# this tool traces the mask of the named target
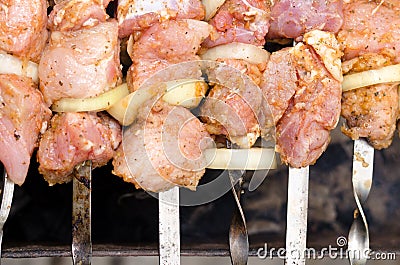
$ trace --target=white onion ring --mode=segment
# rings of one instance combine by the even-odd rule
[[[56,112],[79,112],[96,111],[100,111],[108,109],[113,105],[129,94],[129,91],[126,83],[119,86],[96,97],[90,98],[64,98],[60,100],[55,102],[52,106],[52,110]]]
[[[204,153],[206,160],[208,164],[207,168],[214,169],[241,170],[260,170],[273,169],[277,167],[275,152],[274,148],[260,148],[238,149],[214,148],[212,149],[206,149]]]
[[[400,64],[395,64],[397,65],[392,65],[380,68],[381,69],[370,70],[352,74],[345,75],[343,79],[342,86],[342,90],[343,92],[359,88],[373,85],[378,84],[396,82],[400,82]]]
[[[255,45],[234,42],[227,44],[221,45],[208,49],[204,53],[200,54],[201,59],[206,60],[229,59],[241,59],[249,62],[255,64],[266,63],[269,58],[269,53],[261,47],[253,46]]]
[[[2,53],[0,53],[0,74],[15,74],[21,76],[26,76],[32,78],[33,82],[37,84],[39,79],[38,78],[38,65],[35,63],[30,61],[24,62],[20,59],[14,56],[8,54]]]
[[[204,5],[206,13],[205,16],[205,21],[209,21],[217,12],[222,5],[224,4],[225,0],[202,0],[202,4]]]

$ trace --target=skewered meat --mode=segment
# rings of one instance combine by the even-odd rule
[[[191,19],[202,20],[205,15],[205,10],[200,0],[187,0],[183,1],[175,0],[161,0],[157,1],[137,0],[119,0],[118,3],[117,15],[119,27],[119,36],[122,38],[128,36],[134,32],[144,30],[157,23],[170,19]]]
[[[261,86],[267,101],[271,106],[273,116],[265,121],[266,126],[274,124],[270,119],[277,121],[276,128],[276,149],[280,154],[283,161],[294,167],[303,167],[313,164],[325,150],[330,140],[329,131],[335,128],[339,118],[340,112],[341,84],[342,78],[340,74],[341,70],[339,46],[333,34],[315,30],[304,35],[305,43],[299,43],[293,48],[282,50],[272,55],[264,75],[264,81]],[[273,75],[283,64],[288,75]]]
[[[128,72],[127,79],[128,86],[131,91],[135,91],[150,77],[158,71],[166,68],[171,65],[187,61],[200,60],[196,54],[202,41],[209,35],[211,28],[207,23],[195,20],[187,19],[189,20],[173,20],[154,25],[146,31],[143,34],[138,41],[134,43],[131,53],[133,63]],[[173,76],[170,80],[185,78],[193,78],[200,77],[201,73],[199,68],[190,68],[178,73],[182,76]]]
[[[48,33],[46,29],[47,21],[47,8],[45,0],[31,0],[27,1],[11,0],[5,0],[0,2],[0,49],[12,54],[23,59],[38,62],[48,37]]]
[[[290,104],[290,101],[294,95],[297,89],[297,74],[294,63],[291,48],[285,48],[271,54],[266,69],[263,74],[263,78],[260,87],[264,94],[265,99],[267,99],[270,110],[269,115],[265,117],[263,129],[274,126],[280,120]]]
[[[361,137],[367,137],[370,144],[377,149],[387,148],[391,144],[395,129],[396,129],[396,121],[398,113],[398,83],[394,84],[382,84],[353,90],[343,93],[342,108],[342,115],[347,121],[348,128],[342,126],[342,130],[345,134],[353,139],[358,139]]]
[[[262,77],[262,73],[265,68],[265,64],[253,64],[243,60],[233,59],[218,59],[217,62],[223,63],[230,67],[234,68],[238,71],[227,71],[241,78],[243,73],[248,76],[254,83],[253,85],[248,82],[246,86],[240,86],[241,82],[237,82],[233,87],[226,87],[225,84],[216,84],[210,91],[204,103],[201,107],[202,120],[206,123],[206,128],[209,133],[215,135],[226,135],[230,141],[242,147],[248,148],[252,146],[260,135],[260,128],[258,118],[258,113],[260,112],[261,100],[262,95],[257,86],[260,82]],[[231,79],[235,79],[232,75]]]
[[[307,32],[316,29],[337,33],[341,27],[343,22],[343,1],[341,0],[326,1],[314,0],[277,0],[271,10],[271,25],[267,36],[269,39],[288,38],[301,39],[302,35]]]
[[[92,27],[98,24],[107,20],[108,16],[105,9],[110,1],[111,0],[64,0],[59,2],[54,6],[52,11],[49,16],[49,26],[51,31],[62,31],[77,30],[83,27]]]
[[[374,69],[400,62],[400,24],[399,9],[400,5],[394,1],[390,3],[380,3],[368,1],[352,1],[344,7],[345,21],[342,30],[338,33],[338,38],[344,50],[344,60],[345,72],[352,73]],[[361,137],[366,137],[368,141],[374,148],[379,149],[386,148],[391,144],[395,129],[399,106],[397,88],[397,84],[382,84],[349,91],[343,93],[342,104],[342,115],[347,121],[346,126],[342,126],[342,131],[348,136],[355,140]],[[396,5],[399,8],[395,9],[392,5]]]
[[[270,6],[268,1],[256,0],[227,0],[220,8],[215,16],[210,20],[210,24],[215,28],[216,33],[211,34],[209,38],[203,43],[203,46],[208,48],[232,42],[238,42],[252,44],[259,46],[265,45],[265,37],[268,32],[270,15]]]
[[[55,31],[51,33],[50,42],[46,48],[40,61],[39,68],[40,88],[44,96],[46,103],[51,104],[55,101],[64,98],[85,98],[97,96],[109,90],[114,87],[120,82],[122,77],[119,60],[119,43],[117,33],[117,21],[109,21],[97,25],[91,28],[74,31],[66,32]]]
[[[342,28],[338,35],[338,40],[344,48],[344,60],[348,60],[367,53],[383,53],[394,54],[396,58],[394,63],[400,63],[400,15],[399,11],[389,7],[384,4],[380,5],[378,3],[365,0],[353,1],[344,5],[344,23]]]
[[[117,122],[106,115],[93,113],[63,113],[54,115],[51,121],[50,127],[44,134],[40,141],[38,153],[39,171],[50,185],[67,182],[72,179],[71,174],[76,165],[90,159],[94,168],[104,165],[113,157],[115,150],[119,145],[122,137],[120,125]]]
[[[117,153],[113,161],[114,169],[113,173],[123,178],[124,181],[133,183],[138,188],[142,188],[148,191],[158,192],[170,189],[176,185],[182,186],[195,190],[200,179],[205,172],[205,167],[206,163],[205,158],[202,154],[205,149],[210,146],[209,137],[210,137],[204,128],[203,124],[186,109],[179,106],[173,107],[160,100],[153,105],[148,102],[140,109],[137,121],[124,132],[124,143],[118,148]]]
[[[342,132],[354,140],[363,137],[368,138],[369,143],[376,149],[387,148],[391,144],[395,129],[399,106],[398,103],[398,97],[397,84],[383,84],[366,87],[348,91],[343,93],[342,100],[342,115],[347,121],[347,126],[342,127]],[[344,62],[344,73],[352,73],[375,69],[393,64],[394,59],[393,54],[365,54]]]
[[[0,74],[0,149],[0,160],[3,164],[11,180],[18,185],[22,185],[28,172],[31,156],[34,149],[37,145],[38,136],[40,132],[45,130],[47,126],[47,122],[50,120],[51,112],[45,105],[42,95],[36,87],[31,78],[25,77],[21,77],[11,74]]]

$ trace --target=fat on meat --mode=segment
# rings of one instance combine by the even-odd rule
[[[157,0],[159,1],[151,0],[152,1],[144,0],[119,0],[118,2],[117,15],[119,27],[119,34],[120,38],[128,36],[135,31],[141,31],[146,29],[157,23],[165,21],[169,19],[191,19],[202,20],[205,15],[205,10],[200,0]]]
[[[271,25],[267,37],[268,39],[291,38],[301,40],[301,37],[307,32],[316,29],[337,33],[343,24],[343,0],[331,0],[327,1],[315,0],[277,0],[274,4],[271,10]]]
[[[51,112],[44,102],[43,97],[33,82],[31,78],[18,76],[11,74],[0,74],[0,139],[0,161],[2,162],[9,177],[13,182],[19,185],[23,184],[27,175],[30,163],[31,156],[35,147],[37,147],[37,142],[40,132],[44,131],[51,116]]]
[[[113,161],[114,168],[113,173],[121,177],[127,182],[133,183],[137,188],[141,188],[147,191],[158,192],[167,190],[177,185],[185,187],[194,191],[201,177],[204,175],[206,162],[203,152],[206,148],[211,147],[210,137],[203,125],[189,110],[179,106],[172,106],[166,103],[161,100],[156,102],[151,100],[145,104],[141,108],[136,122],[124,131],[123,139],[123,143],[118,149]]]
[[[264,74],[264,80],[261,86],[265,98],[271,109],[271,116],[264,119],[264,130],[268,130],[270,126],[276,125],[276,149],[280,154],[282,161],[296,168],[303,167],[314,164],[326,148],[330,140],[329,131],[336,127],[340,114],[341,86],[342,76],[340,59],[342,55],[334,35],[330,33],[315,30],[304,34],[305,43],[298,43],[295,47],[286,49],[273,54]],[[285,71],[279,73],[280,66]]]
[[[344,52],[344,60],[349,60],[364,54],[371,53],[392,53],[395,57],[395,63],[400,63],[400,5],[397,0],[391,3],[397,5],[397,9],[387,5],[385,3],[381,4],[377,1],[357,0],[344,5],[344,23],[338,35],[338,39]]]
[[[51,31],[64,31],[77,30],[83,27],[92,27],[98,24],[98,23],[105,22],[109,17],[106,12],[106,8],[111,0],[63,0],[58,2],[57,2],[49,16],[49,27]]]
[[[203,46],[208,48],[233,42],[246,43],[261,46],[265,44],[265,37],[268,32],[270,24],[270,2],[263,0],[227,0],[221,7],[213,18],[208,22],[213,26],[215,30],[203,44]]]
[[[135,91],[148,79],[161,70],[165,69],[169,66],[184,62],[200,60],[200,56],[196,55],[200,47],[201,42],[209,35],[211,28],[206,22],[188,19],[182,20],[170,20],[160,23],[154,25],[143,33],[139,39],[133,44],[132,51],[130,51],[131,57],[133,62],[127,73],[127,83],[130,90]],[[187,64],[170,79],[197,78],[201,76],[201,72],[199,67],[195,65],[189,65]]]
[[[47,40],[48,36],[48,32],[46,28],[47,24],[47,7],[46,0],[0,0],[0,49],[23,59],[38,62]]]
[[[247,148],[251,147],[260,135],[259,115],[262,95],[258,87],[262,78],[262,74],[265,69],[266,62],[257,65],[240,59],[217,59],[217,62],[221,63],[229,67],[236,69],[236,71],[224,71],[240,77],[245,74],[248,79],[248,86],[239,86],[240,82],[236,82],[233,86],[228,87],[222,82],[211,88],[209,94],[200,108],[202,120],[206,123],[206,128],[209,133],[215,135],[226,135],[230,141],[242,147]],[[213,79],[217,80],[218,70],[216,69]],[[229,79],[235,79],[231,75]]]
[[[55,31],[51,33],[49,44],[44,51],[38,68],[40,81],[40,89],[44,96],[45,100],[49,105],[62,98],[87,98],[97,96],[113,88],[121,82],[122,75],[120,67],[119,54],[119,42],[117,32],[117,21],[112,20],[97,25],[91,28],[65,32]]]
[[[114,156],[115,152],[121,141],[122,137],[121,127],[115,120],[104,114],[90,113],[60,113],[54,115],[51,120],[49,129],[43,135],[40,141],[37,157],[39,164],[39,171],[50,185],[72,181],[71,175],[75,166],[87,160],[91,160],[93,168],[103,166]]]

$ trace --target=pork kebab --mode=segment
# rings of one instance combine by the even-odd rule
[[[344,5],[344,24],[338,35],[339,40],[344,51],[343,62],[343,71],[345,75],[343,84],[342,115],[346,120],[346,125],[342,125],[342,132],[354,140],[353,173],[352,179],[354,195],[357,207],[354,213],[354,220],[349,232],[349,250],[362,252],[369,248],[369,235],[367,219],[362,206],[366,201],[372,185],[374,158],[374,149],[381,149],[386,148],[391,144],[394,133],[399,112],[399,103],[398,86],[400,81],[399,74],[399,53],[398,49],[399,31],[399,9],[400,5],[398,1],[350,1]],[[365,255],[361,256],[349,256],[350,263],[365,264],[368,259]]]
[[[325,150],[329,142],[329,131],[336,127],[340,112],[341,83],[342,79],[340,58],[341,54],[337,40],[332,33],[336,33],[342,24],[342,1],[331,1],[327,5],[308,0],[305,4],[294,1],[277,1],[271,6],[266,5],[264,1],[252,1],[252,6],[246,1],[227,0],[209,22],[216,28],[217,34],[208,38],[202,45],[207,48],[201,58],[219,60],[232,65],[250,76],[263,94],[256,96],[257,91],[246,97],[246,92],[228,91],[220,86],[213,87],[201,111],[211,117],[217,117],[223,115],[216,105],[208,104],[209,98],[215,97],[221,99],[240,115],[245,116],[245,133],[239,133],[244,138],[238,138],[239,134],[233,130],[229,138],[243,147],[253,145],[258,136],[276,139],[276,149],[285,163],[298,168],[314,164],[318,158]],[[292,38],[305,41],[292,48],[285,48],[268,56],[256,49],[265,44],[265,38]],[[227,134],[221,126],[211,119],[205,119],[210,134]],[[296,31],[288,33],[291,24],[295,24]],[[247,34],[237,34],[226,32],[243,32],[251,31]],[[230,25],[228,29],[220,28],[220,25]],[[290,16],[280,17],[281,13],[288,13]],[[319,14],[317,18],[310,19],[315,13]],[[236,21],[232,25],[227,21]],[[243,35],[254,38],[243,38]],[[237,59],[242,55],[242,60]],[[255,102],[256,97],[260,100]]]
[[[206,162],[204,155],[204,150],[211,147],[209,141],[210,137],[202,123],[186,109],[180,106],[167,106],[179,96],[180,92],[176,91],[174,100],[161,103],[150,106],[145,106],[137,111],[138,115],[136,120],[126,133],[124,139],[130,145],[123,145],[118,149],[116,157],[113,162],[114,166],[114,173],[124,178],[125,181],[132,182],[138,187],[151,191],[162,191],[167,190],[177,185],[195,189],[200,179],[204,175]],[[199,97],[204,97],[207,86],[202,78],[201,64],[196,63],[200,58],[197,54],[201,43],[209,36],[213,29],[205,22],[192,19],[179,19],[183,17],[193,16],[195,9],[188,9],[178,5],[173,10],[173,6],[166,10],[154,5],[146,14],[134,10],[140,10],[144,2],[138,1],[130,5],[132,14],[122,16],[119,21],[120,25],[124,25],[126,17],[139,21],[148,15],[154,15],[154,20],[151,25],[142,26],[140,31],[133,31],[137,28],[132,28],[128,49],[132,62],[127,75],[127,83],[131,92],[138,92],[161,82],[167,82],[171,80],[187,79],[198,80],[193,82],[195,93]],[[163,149],[167,143],[162,142],[162,133],[167,133],[170,143],[179,138],[179,148],[171,148],[170,154]],[[199,6],[194,17],[204,18],[205,11],[200,1],[196,3],[190,3],[192,8]],[[118,118],[118,113],[124,112],[114,106],[108,111],[123,123],[122,117]],[[160,18],[160,14],[171,12],[175,13],[175,17],[165,21]],[[177,118],[173,127],[168,128],[168,116]],[[172,157],[180,157],[179,161],[173,161]],[[188,107],[196,107],[198,103]],[[149,156],[149,160],[142,159]],[[191,121],[185,123],[186,119]],[[126,1],[120,4],[125,5]],[[177,130],[182,126],[181,131]],[[176,116],[171,114],[176,112]],[[178,131],[181,135],[176,135]]]
[[[70,112],[57,105],[64,98],[86,99],[100,96],[120,84],[122,76],[119,60],[118,24],[116,20],[108,18],[105,9],[109,2],[85,1],[62,1],[55,5],[49,17],[49,27],[51,31],[49,42],[44,51],[40,61],[39,68],[40,88],[48,105],[53,105],[53,109],[61,112],[54,115],[51,120],[49,128],[41,139],[38,153],[39,171],[50,185],[71,181],[75,166],[87,160],[91,160],[94,167],[105,165],[114,156],[114,150],[119,146],[121,139],[121,128],[117,122],[105,114],[100,114],[93,112]],[[76,7],[80,7],[77,13]]]
[[[19,186],[23,184],[27,175],[32,153],[37,145],[38,135],[46,130],[51,113],[38,88],[37,64],[48,37],[48,32],[46,28],[47,20],[46,1],[37,0],[28,2],[6,1],[0,11],[0,58],[1,62],[0,77],[0,99],[1,103],[0,112],[0,128],[1,139],[0,143],[2,150],[0,158],[10,179]]]
[[[27,175],[33,151],[37,148],[39,135],[46,130],[51,113],[45,103],[42,95],[38,89],[37,63],[47,40],[48,34],[46,27],[47,21],[46,2],[39,0],[35,1],[2,1],[0,9],[0,140],[1,151],[0,160],[4,167],[4,180],[1,190],[2,197],[0,213],[0,256],[3,233],[3,227],[7,219],[11,207],[14,189],[14,183],[22,186]]]
[[[348,122],[342,128],[343,133],[353,139],[366,138],[375,149],[387,148],[391,143],[396,127],[396,122],[398,118],[399,104],[398,91],[399,77],[395,70],[390,67],[400,62],[400,54],[399,50],[400,32],[399,3],[395,1],[385,1],[381,3],[377,1],[352,1],[344,5],[344,24],[338,35],[344,54],[343,71],[345,75],[344,90],[342,101],[342,115]],[[373,73],[380,68],[381,72]],[[389,74],[390,78],[386,79]]]
[[[118,149],[117,156],[113,161],[114,173],[122,177],[126,181],[134,183],[136,187],[151,191],[159,192],[160,204],[160,262],[167,264],[179,264],[179,226],[174,225],[170,228],[164,229],[170,220],[174,220],[179,224],[179,190],[173,201],[167,201],[171,205],[166,205],[162,202],[174,192],[173,186],[181,186],[195,190],[201,178],[204,174],[207,161],[204,155],[206,149],[212,147],[210,137],[204,125],[188,110],[180,106],[171,106],[164,96],[162,100],[148,100],[137,110],[138,114],[133,124],[125,131],[123,145]],[[189,19],[178,19],[187,16],[184,9],[177,9],[177,19],[157,22],[130,37],[128,51],[133,62],[128,71],[127,80],[128,86],[133,93],[140,93],[148,87],[158,83],[183,78],[202,80],[201,63],[196,63],[200,58],[197,54],[201,43],[209,36],[213,28],[205,22]],[[204,97],[206,91],[202,88],[207,86],[203,80],[194,85],[199,87],[197,96]],[[152,9],[152,13],[135,16],[138,21],[143,16],[166,13],[171,10],[158,10]],[[130,5],[133,14],[139,13],[141,2],[137,1]],[[174,99],[175,103],[182,92],[177,88]],[[164,248],[173,253],[173,255],[163,255]],[[196,5],[192,0],[191,7],[202,6],[199,0]],[[204,9],[199,9],[200,18],[204,18]],[[112,107],[109,111],[117,115],[116,107]],[[166,208],[170,209],[167,214],[163,214]],[[167,239],[175,241],[173,246]],[[196,107],[197,103],[188,107]]]
[[[216,97],[232,107],[235,112],[248,118],[244,120],[244,130],[230,130],[229,138],[242,147],[250,147],[260,135],[267,140],[273,138],[276,142],[276,149],[284,163],[296,168],[305,168],[314,163],[325,150],[329,142],[329,131],[336,127],[340,112],[341,83],[342,79],[340,58],[341,54],[335,35],[321,30],[329,30],[335,33],[340,28],[342,21],[341,1],[331,1],[325,5],[315,1],[277,1],[270,7],[264,9],[262,13],[260,9],[244,14],[263,14],[263,19],[270,17],[271,28],[266,38],[293,38],[299,41],[304,40],[291,48],[286,48],[272,54],[263,60],[261,55],[255,53],[256,45],[260,45],[256,38],[239,39],[248,45],[240,44],[240,49],[238,44],[222,45],[212,48],[204,53],[204,58],[221,60],[223,58],[230,64],[240,54],[246,54],[247,58],[241,58],[247,62],[241,70],[245,73],[250,74],[254,82],[261,87],[249,96],[243,91],[225,89],[221,86],[214,86],[201,111],[213,117],[226,115],[217,104],[212,101],[210,97]],[[306,241],[306,227],[298,224],[306,224],[307,208],[307,192],[308,170],[303,174],[294,173],[289,169],[287,249],[302,252]],[[226,9],[222,7],[215,17],[216,25],[230,25],[227,18],[236,17],[232,7]],[[205,119],[210,133],[223,134],[225,128],[211,119]],[[257,36],[263,31],[252,23],[260,24],[258,19],[245,16],[247,29],[259,29],[257,33],[249,36]],[[249,7],[248,1],[227,1],[224,5],[232,5],[236,8],[241,3],[245,9]],[[243,250],[231,252],[232,260],[243,259]],[[231,248],[243,241],[243,236],[235,236]],[[253,178],[249,187],[256,187],[261,183]],[[218,50],[223,52],[226,48],[231,51],[216,55]],[[259,101],[254,100],[260,92]],[[255,57],[261,61],[249,60]],[[293,264],[301,264],[297,259]],[[285,12],[290,15],[279,16]],[[331,17],[330,23],[325,22]],[[273,11],[268,14],[269,8]],[[210,45],[206,41],[205,46]],[[231,120],[228,118],[219,120]]]

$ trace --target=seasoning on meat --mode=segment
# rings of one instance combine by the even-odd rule
[[[200,0],[149,0],[119,0],[118,3],[117,15],[119,28],[119,37],[122,38],[130,35],[135,31],[141,31],[146,29],[157,23],[159,23],[171,19],[191,19],[202,20],[205,15],[205,10]]]
[[[113,157],[115,150],[120,144],[122,136],[120,125],[114,120],[106,115],[93,113],[63,113],[54,115],[51,120],[50,127],[41,138],[38,153],[39,171],[50,185],[72,181],[71,174],[75,166],[87,160],[91,160],[93,168],[103,166]]]
[[[34,62],[38,62],[48,37],[48,33],[46,29],[47,23],[47,6],[45,0],[31,0],[27,1],[15,0],[3,0],[0,4],[0,50],[2,50],[12,54],[22,59],[30,60]]]
[[[338,38],[344,51],[344,73],[355,73],[375,69],[394,64],[400,63],[400,5],[398,1],[390,1],[386,2],[358,0],[352,1],[344,5],[344,25],[338,34]],[[399,84],[389,83],[355,89],[343,93],[342,102],[342,115],[347,121],[341,131],[353,139],[366,138],[374,148],[379,149],[388,147],[392,141],[398,117],[399,105],[397,88]]]
[[[122,77],[119,60],[119,43],[117,33],[117,21],[108,21],[88,29],[83,29],[65,32],[55,31],[51,33],[50,42],[46,48],[40,61],[39,68],[40,88],[44,96],[46,102],[50,105],[55,101],[64,98],[85,98],[97,96],[113,88],[120,82]]]
[[[210,34],[211,28],[206,22],[188,19],[186,20],[172,20],[161,23],[157,23],[143,33],[139,40],[135,42],[131,51],[133,63],[128,72],[127,77],[128,86],[131,92],[136,90],[149,78],[158,71],[166,68],[171,65],[201,59],[196,54],[202,41]],[[188,69],[181,69],[176,76],[171,76],[170,80],[189,78],[197,78],[201,76],[200,68],[196,67],[193,70],[190,66]]]
[[[110,1],[111,0],[62,0],[54,6],[52,11],[49,16],[49,26],[52,31],[62,31],[77,30],[83,27],[92,27],[96,25],[101,22],[105,22],[109,17],[106,12],[106,8]]]
[[[208,22],[216,29],[203,44],[203,46],[208,48],[228,43],[235,42],[246,43],[261,46],[265,44],[265,37],[268,32],[270,20],[270,6],[269,1],[259,0],[227,0],[221,7],[213,18]]]
[[[272,117],[265,119],[264,131],[276,123],[276,149],[284,162],[298,168],[314,164],[326,148],[330,140],[329,131],[336,127],[340,113],[341,85],[341,76],[336,77],[336,73],[341,73],[340,59],[341,55],[338,44],[333,34],[316,30],[305,34],[304,39],[307,43],[298,43],[295,47],[285,49],[271,55],[271,59],[264,74],[264,80],[261,85],[264,95],[271,108]],[[281,66],[285,72],[280,73]],[[320,40],[317,44],[314,40]]]
[[[114,168],[113,173],[123,178],[124,181],[133,183],[137,188],[141,188],[147,191],[158,192],[167,190],[177,185],[195,190],[200,178],[204,175],[206,162],[203,152],[207,147],[210,147],[210,138],[203,125],[190,111],[182,107],[169,105],[161,100],[152,105],[152,99],[141,108],[137,121],[124,132],[123,144],[118,149],[113,161]]]
[[[51,112],[45,104],[42,96],[30,77],[22,77],[12,74],[0,74],[0,139],[0,160],[4,165],[10,179],[15,183],[19,185],[23,184],[27,175],[32,153],[37,144],[39,133],[44,131],[51,116]]]
[[[343,0],[331,0],[327,1],[315,0],[276,0],[271,11],[271,25],[267,36],[269,39],[290,38],[296,39],[300,41],[304,33],[317,29],[335,33],[341,28],[343,21]]]
[[[235,80],[235,78],[245,78],[250,79],[242,85],[244,82],[234,82],[233,86],[227,87],[224,81],[213,86],[201,108],[201,113],[202,119],[206,124],[206,128],[209,133],[215,135],[224,135],[232,142],[242,147],[247,148],[253,146],[260,134],[260,129],[258,115],[260,111],[262,95],[258,87],[262,77],[262,73],[265,68],[266,63],[262,63],[257,65],[240,59],[219,59],[216,61],[227,66],[220,68],[225,70],[218,70],[218,66],[214,71],[215,79],[224,72],[231,74],[230,79]],[[233,70],[226,70],[229,66]]]

